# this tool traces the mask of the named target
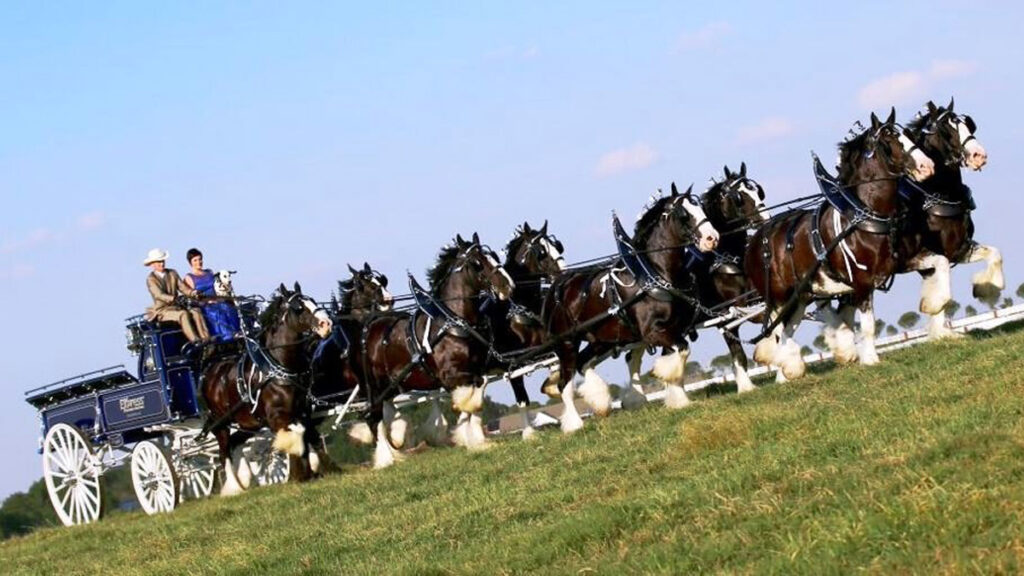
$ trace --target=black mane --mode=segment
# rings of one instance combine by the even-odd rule
[[[428,282],[432,290],[440,289],[440,285],[449,275],[456,262],[458,256],[462,248],[457,242],[453,242],[453,244],[442,248],[438,255],[438,259],[434,266],[427,271],[427,276]]]
[[[860,133],[838,144],[839,154],[839,179],[845,182],[850,180],[854,173],[857,158],[862,154],[867,152],[868,136],[871,131],[867,129],[863,129]]]
[[[666,205],[680,196],[667,195],[655,200],[640,217],[635,226],[633,239],[634,245],[637,249],[645,249],[652,234],[657,227],[660,217],[664,213]]]
[[[282,294],[275,292],[266,309],[258,316],[258,322],[260,326],[261,334],[265,332],[276,320],[280,314],[285,298]]]
[[[354,291],[354,279],[343,280],[338,282],[338,304],[337,311],[340,313],[346,313],[352,310],[352,302]]]
[[[507,244],[505,248],[505,252],[510,262],[515,260],[515,256],[526,242],[534,237],[534,233],[526,233],[524,229],[521,226],[516,228],[514,236]]]

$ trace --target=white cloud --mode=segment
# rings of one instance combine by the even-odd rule
[[[631,146],[611,151],[601,156],[596,167],[596,172],[598,176],[604,177],[649,167],[658,160],[658,153],[647,143],[639,142]]]
[[[696,30],[684,32],[677,39],[674,51],[681,52],[690,50],[705,49],[713,46],[730,34],[733,30],[732,26],[726,22],[712,22]]]
[[[926,91],[924,74],[915,71],[892,74],[888,76],[874,80],[860,90],[858,100],[861,106],[866,109],[878,109],[911,103],[922,98]]]
[[[928,94],[938,88],[937,84],[953,79],[965,77],[974,73],[977,67],[974,62],[959,60],[934,60],[927,70],[915,70],[896,73],[871,81],[858,92],[858,102],[862,108],[870,110],[884,109],[893,106],[920,104]]]
[[[106,217],[104,213],[99,211],[94,211],[81,215],[77,220],[77,225],[79,230],[84,231],[94,230],[102,226],[106,222]]]
[[[62,239],[69,235],[93,231],[103,226],[106,221],[106,215],[99,211],[92,211],[79,216],[72,225],[65,226],[57,230],[46,228],[37,228],[23,238],[10,239],[0,243],[0,255],[6,255],[26,252]]]
[[[794,129],[793,123],[788,119],[783,117],[774,116],[767,117],[755,124],[741,128],[737,134],[736,140],[737,144],[744,145],[759,143],[778,139],[786,136],[792,133]]]
[[[961,60],[937,60],[932,62],[930,70],[930,77],[938,81],[968,76],[974,73],[977,68],[977,64],[973,62]]]

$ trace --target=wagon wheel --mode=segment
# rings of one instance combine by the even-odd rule
[[[85,436],[76,427],[63,423],[57,423],[51,427],[44,438],[43,447],[43,473],[50,500],[61,522],[67,526],[94,522],[103,514],[103,498],[100,479],[102,472],[102,467]]]
[[[148,439],[137,443],[132,452],[131,461],[131,476],[136,496],[143,510],[149,515],[172,511],[178,502],[178,485],[177,478],[166,450]]]
[[[243,447],[244,453],[258,485],[262,486],[283,483],[289,479],[290,473],[290,459],[288,455],[274,450],[272,446],[272,436],[261,434],[249,440]]]
[[[187,458],[183,461],[177,461],[175,467],[179,481],[179,502],[201,499],[209,497],[212,493],[216,477],[216,458],[206,455],[198,455]]]

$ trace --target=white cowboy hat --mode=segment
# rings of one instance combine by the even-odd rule
[[[157,261],[164,261],[168,259],[169,253],[156,248],[149,250],[146,258],[143,263],[145,267]]]

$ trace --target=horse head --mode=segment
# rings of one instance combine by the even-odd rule
[[[952,98],[947,107],[936,106],[931,100],[926,105],[926,111],[920,114],[909,126],[913,138],[924,146],[927,152],[936,156],[948,166],[964,166],[975,171],[981,170],[987,163],[987,152],[975,135],[977,127],[971,116],[957,114],[954,110],[954,102]]]
[[[499,262],[497,254],[487,246],[481,244],[478,236],[475,232],[471,240],[464,240],[459,234],[456,238],[454,244],[443,249],[437,265],[427,273],[431,287],[435,294],[442,295],[449,291],[468,293],[486,291],[492,292],[501,300],[507,300],[516,286],[510,275]]]
[[[388,312],[393,308],[393,297],[387,289],[388,280],[386,276],[372,269],[366,262],[361,269],[355,269],[349,264],[348,268],[352,276],[349,280],[339,283],[343,309],[357,312],[368,313],[374,311]]]
[[[883,122],[873,112],[870,118],[871,126],[863,129],[860,133],[840,144],[840,179],[849,184],[854,181],[861,182],[886,179],[907,174],[917,181],[927,180],[934,172],[934,163],[912,140],[910,131],[899,126],[895,120],[895,109],[893,108],[888,118]]]
[[[671,185],[671,192],[661,214],[661,219],[675,222],[679,226],[690,231],[694,242],[700,251],[705,252],[713,251],[718,245],[720,238],[719,233],[709,220],[697,198],[692,194],[692,184],[684,193],[680,194],[674,181]]]
[[[544,276],[551,280],[565,270],[564,249],[562,243],[552,234],[548,232],[548,224],[546,220],[540,229],[532,229],[527,221],[517,229],[514,236],[505,249],[506,256],[505,263],[505,268],[523,270],[527,275]]]
[[[713,225],[717,228],[725,229],[757,223],[765,221],[765,194],[762,186],[753,179],[747,177],[745,161],[738,172],[733,172],[725,165],[724,170],[725,180],[713,181],[712,185],[700,198],[702,207]]]
[[[235,296],[231,278],[237,272],[232,270],[220,270],[214,274],[214,291],[216,296],[225,297],[229,298]]]
[[[285,333],[282,337],[287,340],[297,339],[301,335],[307,333],[315,333],[319,338],[324,339],[330,336],[333,327],[333,323],[326,310],[319,306],[313,298],[302,294],[300,285],[296,282],[292,290],[288,290],[283,283],[279,287],[274,297],[260,319],[260,324],[269,333]]]

